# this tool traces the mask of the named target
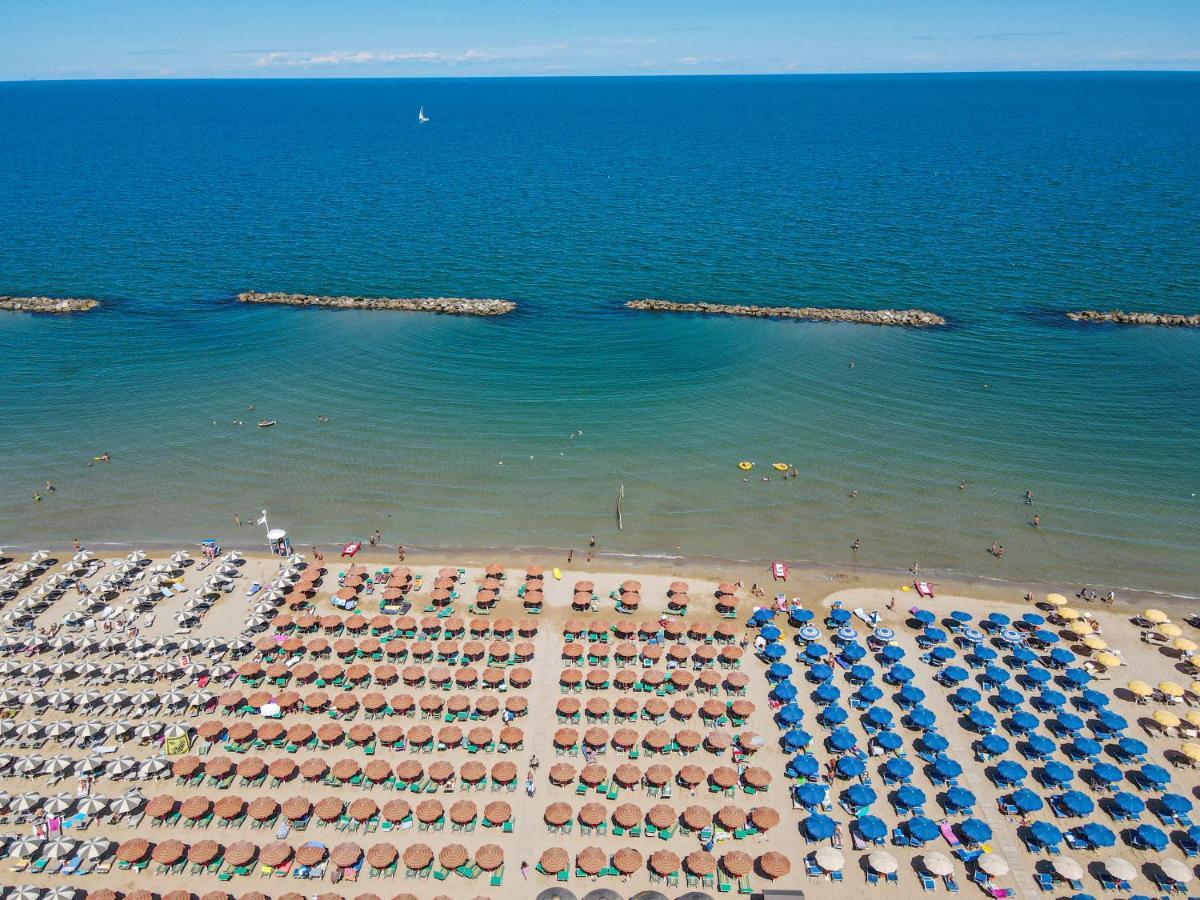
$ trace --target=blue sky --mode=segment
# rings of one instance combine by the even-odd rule
[[[0,78],[457,76],[821,72],[891,72],[1070,69],[1200,69],[1200,0],[822,0],[755,0],[668,2],[653,0],[287,0],[0,0]]]

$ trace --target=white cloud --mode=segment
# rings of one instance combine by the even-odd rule
[[[283,68],[307,68],[350,67],[374,64],[387,64],[417,62],[450,64],[492,61],[501,57],[481,51],[470,49],[464,52],[451,54],[432,51],[328,51],[313,53],[298,53],[286,51],[270,51],[258,57],[254,63],[260,69]]]

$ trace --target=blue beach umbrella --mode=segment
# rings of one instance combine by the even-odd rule
[[[1051,681],[1052,677],[1049,671],[1043,668],[1034,666],[1036,667],[1028,667],[1025,671],[1023,676],[1026,681],[1032,684],[1040,686],[1046,684]]]
[[[839,699],[841,693],[840,689],[830,683],[826,682],[819,685],[813,692],[813,698],[816,703],[827,705],[834,702]]]
[[[855,784],[846,789],[843,793],[843,799],[850,807],[867,807],[874,803],[877,798],[876,792],[869,786],[865,784]]]
[[[930,643],[942,643],[946,641],[948,637],[945,631],[941,629],[933,627],[926,627],[921,634],[921,638]]]
[[[893,731],[884,731],[875,736],[875,743],[881,748],[889,752],[897,750],[904,744],[899,735]]]
[[[1161,852],[1169,845],[1169,839],[1165,832],[1155,826],[1147,824],[1141,824],[1134,832],[1137,841],[1155,851]]]
[[[982,698],[982,694],[977,690],[973,688],[964,686],[959,688],[952,696],[960,703],[965,706],[970,706],[979,702]]]
[[[990,684],[997,685],[1001,685],[1007,682],[1011,677],[1009,671],[994,665],[990,665],[984,671],[982,677],[983,681]]]
[[[775,662],[769,666],[766,673],[768,680],[778,682],[786,680],[792,675],[793,671],[791,666],[784,663]]]
[[[807,746],[812,740],[812,736],[807,732],[802,729],[794,728],[784,734],[783,739],[783,746],[785,750],[794,751]]]
[[[837,725],[845,722],[848,717],[848,713],[843,707],[836,705],[830,705],[822,710],[818,717],[827,724]]]
[[[898,662],[903,659],[905,655],[905,651],[899,645],[890,644],[882,649],[879,654],[880,661],[885,664],[892,664]]]
[[[936,621],[936,617],[934,613],[928,610],[918,609],[913,615],[914,619],[923,626],[931,625]]]
[[[1026,613],[1021,616],[1021,621],[1028,625],[1036,627],[1043,625],[1046,621],[1044,617],[1039,614],[1030,612],[1031,613]]]
[[[835,728],[829,735],[827,739],[828,744],[834,751],[846,751],[853,747],[857,743],[857,739],[847,728]]]
[[[1002,613],[996,612],[992,612],[987,616],[987,621],[997,626],[1005,626],[1011,623],[1010,617]]]
[[[1020,705],[1024,700],[1024,696],[1018,691],[1012,688],[1006,687],[997,692],[993,698],[993,703],[999,708],[1003,710],[1010,710]]]
[[[892,629],[884,627],[874,629],[873,636],[878,642],[886,644],[895,639],[895,633]]]
[[[1144,756],[1148,750],[1147,745],[1139,739],[1128,737],[1122,737],[1113,746],[1114,754],[1120,758],[1130,760]]]
[[[995,727],[996,721],[995,716],[983,709],[977,707],[971,709],[967,716],[967,720],[972,728],[979,732],[984,732]]]
[[[1159,798],[1159,802],[1166,811],[1174,816],[1181,816],[1187,814],[1193,807],[1192,801],[1183,795],[1176,793],[1165,793]]]
[[[868,722],[880,728],[890,728],[894,719],[893,714],[888,710],[877,706],[869,708],[865,716]]]
[[[1008,726],[1009,730],[1015,733],[1025,733],[1031,731],[1037,727],[1038,723],[1038,719],[1031,713],[1024,711],[1017,711],[1008,721]]]
[[[883,768],[888,777],[897,780],[902,780],[911,776],[913,772],[913,766],[908,760],[899,758],[892,758],[885,763]]]
[[[795,777],[812,778],[819,774],[820,768],[818,761],[811,755],[805,754],[793,757],[788,763],[786,767],[787,774],[791,777]]]
[[[925,732],[918,740],[919,745],[925,750],[934,754],[940,753],[949,748],[949,741],[942,735],[936,732]]]
[[[1039,758],[1043,758],[1054,752],[1055,747],[1054,742],[1044,735],[1034,733],[1030,733],[1026,740],[1026,748],[1031,755]]]
[[[885,674],[885,680],[895,684],[902,684],[911,681],[914,675],[911,669],[901,664],[896,664]]]
[[[1117,734],[1123,732],[1128,726],[1128,722],[1124,717],[1109,710],[1102,710],[1096,717],[1094,730],[1098,731],[1105,734]]]
[[[776,615],[775,609],[768,607],[760,607],[752,614],[750,622],[757,627],[774,619]]]
[[[1087,710],[1092,710],[1105,708],[1109,703],[1109,697],[1099,691],[1092,689],[1085,689],[1077,699],[1076,703],[1079,708]]]
[[[1080,816],[1091,814],[1095,807],[1094,801],[1088,796],[1077,790],[1070,790],[1060,796],[1059,805],[1073,815]]]
[[[925,692],[911,683],[906,683],[895,694],[896,701],[902,705],[911,706],[922,703],[926,697]]]
[[[995,660],[998,655],[996,651],[987,646],[979,645],[973,649],[971,654],[975,660],[982,662],[989,662]]]
[[[883,697],[883,692],[878,686],[871,684],[866,684],[856,692],[856,696],[861,700],[869,704],[877,701]]]
[[[805,625],[813,619],[813,611],[798,607],[794,607],[789,610],[788,620],[790,625],[794,627],[801,627]]]
[[[953,786],[945,793],[945,805],[948,810],[966,810],[972,808],[977,801],[975,795],[970,791],[965,788],[957,786]],[[990,834],[990,830],[988,836],[981,839],[986,841]]]
[[[819,663],[810,667],[807,673],[807,678],[812,682],[825,682],[832,678],[833,674],[833,670],[831,666],[823,663]]]
[[[1111,802],[1118,812],[1126,815],[1139,816],[1145,809],[1145,803],[1136,795],[1126,791],[1122,791],[1113,795]]]
[[[804,821],[804,827],[806,832],[811,839],[819,841],[828,839],[834,833],[835,827],[834,821],[829,817],[822,814],[813,814]]]
[[[1170,773],[1162,766],[1155,764],[1149,764],[1142,767],[1139,772],[1139,776],[1146,782],[1157,788],[1161,788],[1170,782]]]
[[[866,655],[866,651],[860,644],[854,643],[849,643],[843,647],[840,655],[845,661],[853,663],[863,659]]]
[[[795,699],[797,695],[797,689],[793,684],[786,682],[782,682],[775,685],[770,692],[770,696],[777,701],[784,703],[788,703]]]
[[[921,816],[914,816],[902,824],[910,838],[920,843],[924,843],[934,839],[939,836],[940,832],[937,825],[927,817]]]
[[[1040,796],[1027,788],[1020,788],[1010,796],[1011,803],[1020,811],[1025,813],[1038,811],[1043,808],[1044,802]]]
[[[906,716],[908,723],[913,727],[920,729],[927,729],[933,727],[936,723],[936,717],[934,713],[926,707],[920,706],[915,706]]]
[[[1057,690],[1043,690],[1034,700],[1035,705],[1044,710],[1056,710],[1061,708],[1066,703],[1066,696]]]
[[[1091,771],[1092,776],[1095,780],[1105,784],[1114,784],[1120,782],[1123,778],[1123,773],[1118,767],[1110,763],[1105,762],[1101,762],[1094,765]]]
[[[760,631],[760,635],[768,642],[778,641],[782,634],[779,628],[773,625],[764,625]]]
[[[1054,648],[1049,655],[1050,661],[1057,666],[1068,666],[1075,661],[1076,658],[1074,653],[1064,648]]]
[[[958,824],[958,831],[965,842],[972,844],[979,844],[990,840],[992,836],[992,829],[984,822],[975,818],[969,818]]]
[[[764,657],[771,660],[779,660],[786,656],[786,649],[783,645],[776,643],[766,645],[762,652]]]
[[[819,660],[825,658],[829,653],[828,649],[823,645],[814,643],[806,646],[804,653],[805,657],[810,660]]]
[[[1060,785],[1069,783],[1074,777],[1073,770],[1065,764],[1055,760],[1046,763],[1042,770],[1042,782],[1052,785]]]
[[[1094,822],[1089,822],[1079,828],[1078,833],[1086,842],[1094,848],[1105,848],[1114,846],[1116,842],[1116,837],[1112,830],[1102,824]]]
[[[803,718],[803,712],[799,707],[794,704],[789,704],[784,706],[778,711],[777,716],[778,721],[789,726],[800,722]]]
[[[839,776],[846,779],[856,778],[863,774],[865,767],[864,763],[858,758],[854,756],[843,756],[837,761],[836,770]]]
[[[1074,734],[1078,732],[1083,727],[1084,723],[1081,718],[1071,713],[1063,712],[1057,715],[1054,721],[1061,731]]]
[[[1092,676],[1086,671],[1081,668],[1075,667],[1071,667],[1064,671],[1063,676],[1069,685],[1076,687],[1081,687],[1087,685],[1092,680]]]
[[[960,637],[965,641],[972,644],[977,644],[982,642],[985,638],[983,632],[974,628],[965,628],[961,633]]]
[[[828,790],[825,785],[817,782],[808,782],[795,788],[794,793],[796,801],[806,808],[813,808],[823,803]]]
[[[799,629],[798,635],[801,640],[808,642],[819,640],[821,636],[821,632],[817,627],[810,625],[805,625]]]
[[[1035,641],[1040,644],[1051,645],[1058,643],[1060,639],[1055,633],[1044,629],[1037,629],[1031,636],[1031,640]]]
[[[951,647],[939,645],[931,650],[929,654],[931,660],[937,663],[943,664],[956,657],[955,651]]]
[[[887,834],[887,827],[883,821],[877,817],[872,815],[866,815],[859,818],[856,826],[861,837],[865,840],[871,842],[882,840]]]
[[[935,773],[945,779],[950,779],[958,777],[962,772],[962,766],[955,760],[943,755],[937,756],[932,764]]]
[[[851,667],[847,673],[847,679],[856,683],[864,683],[870,681],[873,677],[874,673],[870,666],[859,664]]]
[[[1001,735],[996,733],[991,733],[982,737],[980,741],[980,746],[984,752],[993,756],[1002,754],[1008,751],[1010,744],[1008,740]]]
[[[1062,842],[1062,833],[1057,827],[1050,823],[1042,820],[1038,820],[1031,823],[1029,827],[1029,833],[1035,843],[1044,847],[1054,847]]]
[[[837,639],[845,643],[856,641],[858,637],[857,631],[852,627],[848,625],[844,625],[836,630],[836,635]]]
[[[941,670],[938,678],[943,682],[949,684],[957,684],[967,679],[970,676],[966,669],[956,665],[948,666]]]
[[[1011,658],[1018,666],[1026,666],[1037,660],[1037,654],[1025,646],[1020,646],[1011,651]]]
[[[971,614],[961,610],[953,610],[950,614],[950,618],[959,623],[965,623],[972,620]]]
[[[1089,758],[1098,755],[1102,750],[1102,745],[1098,742],[1092,739],[1085,737],[1077,737],[1070,743],[1074,753],[1080,757]]]
[[[849,610],[842,608],[835,608],[830,611],[828,618],[834,623],[839,626],[844,625],[851,621],[852,615]]]
[[[911,785],[903,785],[895,793],[893,798],[895,806],[905,810],[923,806],[926,801],[926,794],[920,789]]]
[[[1014,645],[1021,643],[1025,637],[1020,632],[1014,629],[1004,629],[1000,632],[999,639],[1004,643]]]

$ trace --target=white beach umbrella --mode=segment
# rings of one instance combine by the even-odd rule
[[[161,723],[153,722],[148,722],[136,726],[134,730],[134,737],[140,740],[150,740],[156,737],[162,729]]]
[[[880,850],[871,853],[868,858],[868,862],[871,868],[876,872],[883,875],[887,875],[898,871],[899,865],[897,858],[889,852],[884,850]]]
[[[112,801],[110,805],[110,808],[114,814],[127,814],[141,808],[145,801],[145,797],[139,792],[133,791]]]
[[[218,663],[213,666],[211,670],[211,677],[218,680],[223,679],[233,674],[234,670],[232,666],[224,663]]]
[[[76,770],[78,774],[94,774],[102,772],[108,762],[102,757],[98,755],[92,755],[81,760],[77,763]]]
[[[139,564],[147,559],[146,553],[139,549],[132,552],[126,557],[127,561],[135,564]]]
[[[1120,857],[1109,857],[1103,861],[1104,866],[1111,876],[1116,879],[1122,881],[1132,881],[1138,876],[1139,870],[1131,863]]]
[[[50,674],[58,678],[64,678],[74,674],[76,671],[76,667],[75,663],[69,660],[61,660],[52,664],[48,670]]]
[[[43,841],[28,835],[22,835],[14,839],[8,848],[8,855],[11,857],[23,857],[32,858],[38,853],[42,845]]]
[[[171,771],[171,765],[168,761],[161,757],[154,757],[142,761],[139,767],[139,776],[145,778],[156,778]]]
[[[74,732],[75,728],[75,724],[69,720],[61,719],[57,719],[49,724],[46,729],[46,734],[53,739],[59,740],[71,736]]]
[[[71,771],[75,765],[75,758],[63,754],[59,754],[49,758],[45,761],[44,768],[45,772],[51,775],[59,775]]]
[[[29,777],[39,774],[43,768],[44,760],[42,756],[38,754],[34,754],[23,758],[18,761],[14,767],[16,772],[24,776]]]
[[[104,723],[93,720],[82,723],[77,726],[77,730],[82,737],[86,738],[93,738],[100,734],[104,729]]]
[[[45,550],[40,549],[35,551],[30,557],[29,561],[35,564],[39,564],[49,558],[49,553]]]
[[[22,666],[20,671],[21,675],[31,678],[41,677],[46,670],[43,662],[39,661],[31,661]]]
[[[110,839],[103,837],[93,837],[81,842],[76,850],[82,858],[90,860],[103,858],[109,853],[114,844]]]
[[[167,725],[164,731],[164,736],[169,739],[178,738],[186,736],[189,731],[188,726],[182,723],[173,723]]]
[[[154,672],[153,668],[146,664],[141,662],[135,664],[128,669],[128,677],[132,680],[142,681],[147,679],[148,676],[153,676]]]
[[[52,858],[67,858],[73,853],[76,845],[76,841],[61,837],[56,837],[46,841],[41,850],[42,856]]]
[[[19,672],[24,665],[18,660],[9,658],[0,663],[0,674],[11,675]],[[12,692],[14,693],[13,699],[16,699],[16,692]],[[4,689],[10,691],[13,689]]]
[[[178,691],[170,691],[160,697],[163,705],[172,708],[177,708],[187,704],[188,696]]]
[[[121,688],[116,688],[106,693],[103,698],[106,705],[113,706],[118,706],[126,703],[131,696],[128,690]]]
[[[98,691],[92,690],[84,690],[84,691],[76,693],[75,698],[77,708],[83,709],[95,707],[102,701],[102,696]]]
[[[177,663],[170,661],[165,661],[154,669],[156,677],[169,679],[175,677],[180,671]]]
[[[43,723],[39,720],[29,720],[18,724],[16,731],[17,735],[22,738],[31,738],[41,734],[44,727]]]
[[[110,652],[114,651],[124,646],[124,640],[114,635],[109,635],[101,640],[100,645],[102,650]]]
[[[39,807],[43,799],[42,794],[35,792],[27,792],[13,798],[11,805],[14,810],[18,812],[28,812]]]
[[[97,816],[103,814],[108,808],[108,804],[106,800],[100,797],[90,796],[85,796],[77,800],[76,805],[77,811],[88,816]]]
[[[0,753],[0,772],[4,772],[13,766],[18,759],[18,757],[8,753]]]
[[[19,698],[20,703],[27,706],[40,706],[46,701],[46,694],[44,690],[38,689],[32,689],[22,693]]]
[[[153,643],[154,650],[159,653],[165,654],[175,649],[176,643],[172,638],[163,636],[156,639]]]
[[[51,692],[46,699],[49,704],[57,708],[67,707],[73,704],[74,700],[74,693],[60,688]]]
[[[978,858],[976,862],[978,867],[987,874],[993,876],[1001,876],[1005,874],[1009,871],[1009,865],[1002,857],[994,853],[985,853]]]
[[[45,891],[41,896],[41,900],[77,900],[80,890],[70,885],[59,885]]]
[[[198,678],[203,675],[208,671],[208,667],[198,662],[191,662],[182,671],[184,675],[190,678]]]
[[[43,808],[45,812],[51,815],[61,815],[74,806],[74,796],[68,793],[62,793],[49,797],[43,802]]]
[[[1159,864],[1164,874],[1173,881],[1186,884],[1194,878],[1194,873],[1190,866],[1180,860],[1173,858],[1168,858],[1160,861]]]
[[[89,550],[81,550],[72,557],[72,561],[81,564],[85,564],[91,561],[95,557]]]
[[[142,638],[138,637],[129,642],[126,648],[126,652],[136,656],[140,656],[144,654],[149,654],[152,650],[152,646],[150,642]]]
[[[1072,881],[1082,878],[1083,872],[1083,867],[1076,861],[1067,857],[1060,857],[1053,860],[1052,865],[1056,873],[1065,879]]]
[[[110,761],[105,768],[106,774],[110,777],[118,778],[122,777],[135,769],[137,764],[136,760],[130,756],[123,756]]]
[[[215,695],[210,691],[205,690],[194,693],[189,700],[189,706],[194,707],[202,707],[209,703]]]
[[[817,865],[827,872],[839,871],[845,866],[845,858],[841,851],[831,847],[822,847],[815,851],[814,858]]]
[[[109,679],[126,674],[127,670],[126,666],[116,661],[106,663],[102,666],[100,672],[102,676]]]

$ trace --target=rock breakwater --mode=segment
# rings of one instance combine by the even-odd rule
[[[95,308],[100,305],[99,300],[84,298],[59,298],[39,296],[28,296],[22,297],[16,296],[0,295],[0,309],[4,310],[43,313],[61,314],[66,313],[85,312]]]
[[[1144,325],[1178,327],[1200,327],[1200,315],[1165,314],[1116,310],[1107,311],[1083,310],[1066,312],[1067,318],[1080,322],[1099,322],[1126,325]]]
[[[238,300],[242,302],[303,306],[317,306],[356,309],[372,309],[426,312],[455,315],[478,316],[498,316],[511,312],[516,306],[514,302],[497,299],[475,299],[442,297],[432,298],[399,298],[344,296],[322,296],[276,292],[258,292],[250,291],[238,294]]]
[[[899,310],[887,310],[799,307],[767,307],[752,305],[737,305],[696,302],[683,303],[660,300],[645,299],[626,302],[628,309],[664,312],[701,313],[763,318],[785,318],[829,322],[843,322],[883,326],[924,327],[944,325],[946,320],[940,315],[917,309]]]

